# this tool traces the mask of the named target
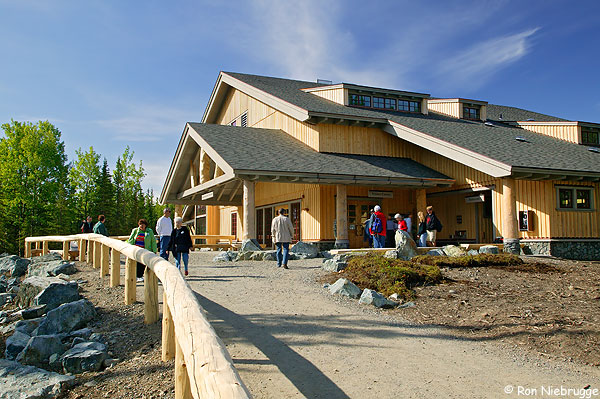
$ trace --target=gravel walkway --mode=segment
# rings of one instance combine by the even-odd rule
[[[322,259],[290,261],[290,270],[277,269],[275,262],[258,262],[212,263],[213,253],[191,253],[189,284],[198,293],[199,299],[216,331],[226,344],[243,379],[255,398],[410,398],[516,398],[519,387],[538,390],[538,394],[526,396],[543,398],[541,389],[548,386],[580,389],[591,384],[591,389],[598,388],[600,373],[598,368],[546,360],[524,352],[517,347],[508,349],[496,342],[471,340],[456,336],[447,330],[430,328],[414,325],[353,301],[331,296],[316,280],[323,273],[320,268]],[[512,394],[504,393],[508,386],[515,388]]]

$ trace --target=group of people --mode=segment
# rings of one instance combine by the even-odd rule
[[[82,220],[80,227],[81,233],[94,233],[103,235],[108,236],[107,230],[105,226],[106,217],[102,214],[98,216],[98,222],[94,225],[92,222],[92,217],[87,215],[87,218]]]
[[[369,240],[369,246],[376,248],[390,248],[395,246],[395,235],[397,231],[404,231],[412,237],[412,220],[409,216],[405,216],[401,214],[389,214],[387,218],[382,212],[380,206],[376,205],[371,211],[371,217],[365,221],[365,241]],[[436,246],[437,232],[442,230],[442,225],[435,213],[432,206],[426,206],[427,217],[422,211],[417,212],[419,222],[416,234],[416,239],[417,246],[424,247],[428,246],[432,247]]]

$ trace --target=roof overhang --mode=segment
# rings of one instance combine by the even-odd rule
[[[545,180],[562,181],[560,180],[569,181],[581,181],[600,182],[600,173],[562,170],[517,167],[513,167],[513,171],[511,176],[518,180],[532,180],[536,181]]]

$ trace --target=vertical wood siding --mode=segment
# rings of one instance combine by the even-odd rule
[[[538,125],[528,124],[525,122],[520,122],[519,125],[523,129],[560,139],[569,142],[578,144],[580,143],[581,131],[581,127],[577,126],[561,125],[563,126],[549,125]]]
[[[460,111],[460,102],[450,102],[436,103],[428,102],[427,106],[429,111],[449,116],[456,118],[461,118]]]
[[[309,93],[326,99],[337,103],[345,106],[345,100],[344,89],[340,87],[340,88],[331,89],[327,89],[315,91],[310,91]]]

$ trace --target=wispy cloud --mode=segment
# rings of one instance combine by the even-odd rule
[[[527,55],[531,47],[531,37],[541,28],[535,28],[520,33],[498,37],[476,44],[465,51],[445,61],[439,71],[442,81],[451,88],[477,88],[485,82],[493,74],[517,61]]]

